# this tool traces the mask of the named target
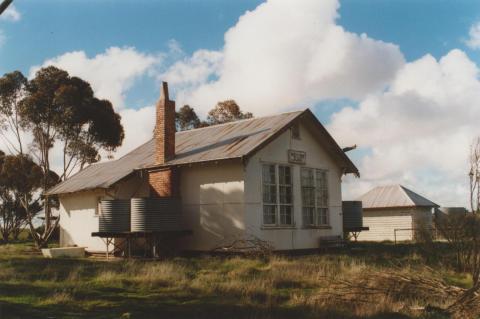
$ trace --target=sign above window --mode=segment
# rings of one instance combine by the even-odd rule
[[[306,162],[306,154],[304,151],[288,150],[288,162],[298,164],[305,164]]]

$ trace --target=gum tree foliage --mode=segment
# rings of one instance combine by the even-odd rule
[[[26,85],[28,81],[21,72],[15,71],[0,78],[0,133],[1,141],[4,146],[10,153],[23,155],[24,149],[22,141],[20,121],[18,109],[19,103],[24,96]],[[17,198],[12,194],[4,183],[0,183],[0,232],[4,242],[8,242],[10,237],[17,238],[26,221],[26,215]],[[0,171],[2,171],[3,165],[5,158],[5,153],[0,150]]]
[[[184,105],[182,108],[181,107],[177,113],[176,111],[176,125],[177,131],[183,131],[193,129],[200,127],[201,127],[201,122],[193,108],[188,105]]]
[[[22,129],[20,124],[19,107],[19,103],[24,96],[26,87],[28,80],[24,77],[22,73],[18,71],[6,74],[0,78],[0,134],[5,145],[11,153],[16,153],[23,154],[24,150],[23,146],[21,133]],[[9,138],[9,135],[14,136]]]
[[[57,225],[58,219],[52,219],[51,212],[51,207],[56,205],[56,199],[51,197],[47,198],[43,197],[42,193],[60,180],[67,178],[76,168],[81,168],[100,159],[100,154],[102,150],[110,154],[120,146],[124,138],[124,132],[120,116],[114,110],[110,102],[96,98],[89,84],[78,77],[72,77],[66,71],[50,66],[38,71],[33,79],[28,81],[17,71],[4,75],[0,80],[0,123],[2,123],[2,135],[7,142],[9,153],[21,155],[28,154],[30,159],[42,169],[41,185],[34,195],[38,196],[38,200],[30,200],[42,204],[45,214],[45,223],[42,234],[31,234],[39,247],[46,245],[53,230]],[[62,146],[63,154],[63,167],[59,176],[51,171],[51,151],[55,144]],[[33,212],[27,215],[32,233],[34,230],[32,224]],[[24,139],[25,135],[30,143],[26,151]],[[25,195],[22,200],[25,204]]]
[[[5,153],[0,150],[0,202],[1,200],[0,209],[0,234],[4,243],[8,242],[11,236],[15,237],[16,234],[18,237],[18,230],[22,227],[26,220],[25,214],[18,209],[20,205],[16,199],[12,195],[9,191],[5,182],[3,182],[1,177],[3,169],[3,165],[5,161]]]
[[[219,124],[245,119],[251,118],[254,116],[249,112],[244,113],[234,100],[227,100],[222,102],[218,102],[216,106],[211,110],[210,110],[206,121],[201,121],[198,117],[194,109],[188,105],[185,105],[176,112],[176,125],[177,131],[181,131],[204,127]]]
[[[4,243],[7,243],[12,238],[17,240],[21,230],[26,224],[27,220],[26,212],[21,204],[19,198],[11,190],[10,186],[5,179],[7,171],[4,168],[4,163],[9,161],[9,156],[0,151],[0,235]]]
[[[209,112],[207,118],[207,122],[209,125],[213,125],[225,123],[239,120],[252,118],[253,114],[249,112],[244,113],[240,108],[237,103],[233,100],[225,100],[227,101],[218,102],[216,106],[211,110]]]
[[[106,100],[100,100],[94,97],[93,91],[88,83],[77,77],[70,77],[66,71],[51,66],[39,70],[34,78],[28,83],[25,96],[20,103],[20,113],[23,127],[31,131],[34,137],[33,147],[37,151],[32,153],[46,172],[49,168],[49,151],[57,141],[63,144],[63,171],[60,178],[65,179],[78,166],[83,167],[100,159],[99,154],[100,148],[111,152],[121,145],[124,137],[124,133],[119,114],[115,113],[110,102]]]
[[[34,162],[30,156],[22,154],[16,155],[7,155],[3,157],[0,173],[0,184],[2,185],[3,195],[9,197],[8,203],[13,203],[12,211],[15,213],[27,223],[30,229],[35,242],[39,248],[43,247],[54,229],[52,227],[48,236],[44,236],[36,231],[33,225],[33,218],[41,208],[39,202],[39,198],[36,194],[42,189],[42,185],[44,174],[42,168]],[[48,179],[50,184],[54,184],[58,179],[58,175],[55,180],[55,174],[51,173]]]

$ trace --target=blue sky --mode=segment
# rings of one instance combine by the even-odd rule
[[[156,1],[150,0],[14,0],[14,12],[0,20],[0,74],[19,69],[27,75],[40,66],[52,63],[88,80],[98,96],[114,101],[128,132],[121,155],[151,135],[153,105],[159,94],[159,80],[168,80],[179,104],[190,102],[202,115],[219,100],[233,96],[245,110],[261,115],[310,106],[341,145],[358,144],[360,148],[350,154],[362,172],[361,180],[346,180],[346,194],[353,196],[377,184],[403,183],[445,204],[463,204],[466,197],[465,166],[469,145],[474,137],[480,135],[474,120],[480,106],[478,71],[480,59],[480,1],[412,0],[343,0],[338,4],[335,0],[269,1],[175,0]],[[471,31],[478,24],[478,45]]]
[[[15,0],[14,4],[23,17],[16,23],[0,20],[0,26],[7,36],[7,43],[0,51],[0,73],[18,69],[27,73],[31,66],[40,64],[45,60],[70,51],[83,50],[91,57],[112,46],[132,46],[143,52],[155,53],[168,50],[168,42],[173,39],[178,41],[185,53],[190,54],[201,48],[214,50],[221,49],[224,43],[224,33],[237,22],[238,18],[247,10],[254,10],[262,1],[243,0],[233,1],[167,0],[163,1],[143,0],[136,1],[128,0],[43,0]],[[438,58],[457,47],[470,51],[462,41],[467,35],[469,27],[480,18],[480,2],[472,0],[451,1],[439,0],[396,0],[392,1],[374,0],[347,0],[341,2],[338,21],[346,30],[358,33],[365,33],[370,37],[399,45],[407,61],[415,60],[428,53]],[[151,81],[145,80],[139,82],[127,95],[128,102],[134,107],[140,102],[152,103],[158,95],[157,84]],[[339,103],[326,101],[316,108],[317,115],[325,122],[329,120],[329,115],[339,107]],[[480,62],[480,55],[476,53],[470,56],[476,63]]]

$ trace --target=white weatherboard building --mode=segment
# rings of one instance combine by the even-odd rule
[[[363,209],[363,225],[370,228],[368,231],[362,231],[359,235],[358,240],[369,241],[379,241],[390,240],[405,241],[414,239],[416,231],[422,228],[432,229],[433,219],[433,210],[439,206],[433,202],[401,185],[393,185],[376,187],[363,195],[357,200],[362,201]]]
[[[128,199],[134,197],[178,196],[181,201],[181,215],[184,225],[192,234],[182,239],[179,244],[183,250],[206,251],[239,238],[253,236],[271,243],[276,250],[310,249],[318,247],[321,237],[342,236],[342,202],[341,179],[344,174],[359,174],[357,169],[309,109],[271,116],[251,119],[175,133],[174,118],[174,102],[168,99],[168,90],[165,84],[157,108],[157,123],[154,138],[117,160],[91,165],[50,190],[48,194],[58,194],[60,199],[60,246],[78,245],[85,246],[91,251],[105,251],[105,244],[100,238],[92,237],[91,232],[98,232],[99,204],[102,199]],[[173,143],[175,149],[169,150],[168,143]]]

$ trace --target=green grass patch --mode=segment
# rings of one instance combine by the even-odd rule
[[[273,256],[268,260],[251,259],[238,257],[223,258],[217,257],[178,257],[161,261],[123,260],[108,261],[90,258],[78,259],[45,259],[35,249],[32,244],[23,242],[0,246],[0,318],[203,318],[428,318],[425,314],[410,310],[413,306],[429,304],[441,306],[444,301],[427,294],[418,300],[409,300],[408,294],[399,298],[385,295],[382,300],[372,299],[371,304],[356,304],[324,297],[321,293],[336,281],[364,278],[367,273],[374,277],[376,272],[409,272],[443,279],[447,284],[468,288],[472,279],[463,274],[456,273],[440,260],[424,257],[421,247],[411,244],[394,245],[390,243],[374,244],[359,244],[352,248],[339,249],[324,253],[304,256]]]

